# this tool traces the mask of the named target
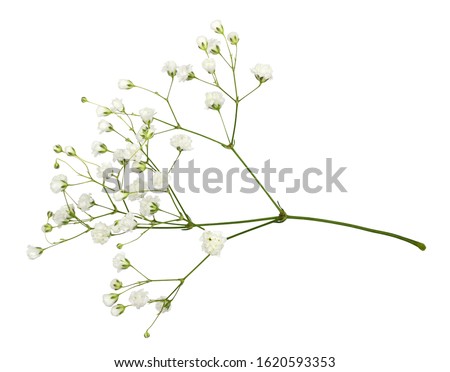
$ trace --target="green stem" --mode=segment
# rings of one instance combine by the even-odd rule
[[[275,220],[271,220],[273,221],[270,221],[260,225],[254,227],[240,232],[235,234],[228,237],[227,236],[227,240],[229,240],[241,235],[245,234],[252,231],[266,226],[275,222]]]
[[[239,224],[257,222],[271,220],[276,220],[280,217],[278,216],[275,216],[271,217],[266,217],[253,219],[245,220],[228,221],[224,222],[206,223],[196,223],[195,226],[215,226],[224,225]]]
[[[253,173],[249,167],[240,156],[232,146],[231,149],[236,156],[241,162],[244,166],[249,172],[268,197],[280,213],[284,212],[283,211],[282,208],[278,205],[269,193],[261,183],[254,173]]]
[[[395,238],[404,241],[413,245],[423,251],[426,249],[426,245],[423,243],[392,233],[374,229],[352,224],[331,220],[310,217],[300,216],[295,216],[287,215],[287,219],[303,220],[326,223],[344,226],[361,230],[373,233],[387,236]]]

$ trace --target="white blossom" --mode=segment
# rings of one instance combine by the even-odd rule
[[[121,231],[126,232],[131,231],[136,227],[137,223],[134,218],[134,217],[133,213],[128,213],[119,221],[118,226]]]
[[[143,154],[140,148],[140,145],[138,144],[127,143],[125,149],[117,149],[113,154],[113,160],[119,162],[120,164],[124,164],[129,161],[140,161],[143,155]]]
[[[86,212],[94,205],[94,201],[90,194],[83,193],[80,197],[77,204],[79,209],[84,212]]]
[[[224,96],[219,92],[207,92],[206,95],[205,103],[208,109],[209,108],[215,110],[220,110],[223,105],[225,101]]]
[[[158,196],[151,196],[149,195],[140,201],[140,213],[144,216],[149,216],[155,214],[159,209],[160,204],[160,200]]]
[[[162,69],[162,71],[167,73],[170,77],[174,77],[177,73],[177,64],[173,61],[167,61],[164,65]]]
[[[155,110],[151,108],[145,107],[139,111],[140,116],[142,120],[145,124],[150,124],[153,120],[153,118],[156,113],[156,111]]]
[[[130,303],[138,309],[139,309],[147,304],[150,299],[148,296],[148,292],[144,291],[144,289],[139,289],[141,290],[131,292],[129,298]]]
[[[194,77],[195,76],[193,72],[192,71],[192,65],[182,65],[177,68],[177,75],[180,82],[184,82],[188,80],[192,80]]]
[[[102,117],[110,115],[113,112],[108,107],[102,106],[97,106],[96,112],[98,117]]]
[[[50,184],[50,186],[51,190],[55,193],[58,193],[66,189],[68,184],[67,182],[67,178],[65,175],[62,174],[54,176]]]
[[[94,156],[98,156],[100,154],[106,153],[108,149],[107,150],[107,146],[103,143],[98,141],[94,141],[91,146],[92,153]]]
[[[131,265],[129,260],[126,258],[124,253],[118,253],[113,259],[113,267],[117,269],[117,272],[121,272],[119,271],[126,269]]]
[[[210,74],[214,73],[216,69],[216,64],[214,59],[212,58],[206,58],[202,63],[202,67]]]
[[[119,316],[124,312],[126,308],[125,306],[121,304],[116,304],[118,305],[114,305],[111,309],[111,314],[114,316]]]
[[[184,134],[178,134],[173,136],[170,140],[170,144],[174,147],[179,151],[187,151],[192,150],[192,141],[190,137]]]
[[[196,40],[198,47],[202,50],[206,51],[208,47],[208,39],[204,36],[199,36]]]
[[[208,42],[208,52],[213,54],[215,55],[220,54],[220,42],[216,39],[209,39]]]
[[[239,38],[238,34],[235,32],[230,32],[227,36],[227,38],[230,42],[233,45],[237,45],[240,39]]]
[[[111,110],[117,112],[123,112],[124,110],[124,106],[121,99],[116,98],[112,100],[111,106]]]
[[[128,200],[133,201],[140,200],[145,194],[146,186],[146,182],[139,179],[136,179],[129,185],[128,190],[129,193]]]
[[[224,28],[221,21],[220,20],[216,20],[212,22],[210,26],[213,31],[219,34],[223,34],[224,32]]]
[[[160,191],[164,189],[167,185],[167,179],[168,175],[167,174],[165,175],[161,172],[154,172],[152,173],[151,186],[149,183],[149,188],[154,191]]]
[[[255,77],[261,84],[273,78],[272,74],[273,72],[271,66],[267,64],[256,64],[254,68],[251,69],[251,71],[255,76]]]
[[[108,294],[104,294],[103,297],[103,302],[106,306],[110,307],[114,305],[118,300],[119,296],[117,293],[110,293]]]
[[[98,125],[98,129],[100,133],[109,132],[110,132],[114,129],[113,128],[112,124],[103,119],[99,121]]]
[[[44,250],[41,248],[28,245],[27,250],[27,255],[29,259],[33,260],[39,257],[40,257]]]
[[[163,313],[169,311],[171,307],[171,301],[166,299],[164,296],[160,296],[155,303],[156,311],[157,309],[158,313]]]
[[[200,240],[203,242],[202,247],[203,251],[210,255],[214,255],[218,256],[223,248],[227,238],[223,236],[221,232],[205,231],[202,235]]]
[[[52,218],[56,225],[59,227],[67,223],[70,219],[70,215],[73,210],[73,206],[72,204],[68,206],[66,205],[63,206],[59,209],[53,213]]]
[[[97,167],[97,171],[96,176],[100,179],[107,179],[111,177],[114,172],[114,170],[111,162],[106,162],[108,163],[102,163],[101,166]]]
[[[119,89],[122,89],[127,90],[133,88],[135,85],[129,80],[125,79],[121,79],[118,81],[118,85]]]
[[[94,229],[91,230],[91,236],[94,242],[94,243],[105,244],[109,239],[111,235],[111,227],[108,226],[102,222],[100,222],[95,224]]]

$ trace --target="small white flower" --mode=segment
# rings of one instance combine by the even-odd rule
[[[110,283],[110,287],[115,290],[118,290],[122,288],[123,284],[120,280],[116,279],[113,279]]]
[[[83,193],[80,197],[77,204],[79,209],[83,211],[83,212],[87,212],[94,204],[94,201],[90,194]]]
[[[131,292],[129,298],[130,303],[138,309],[139,309],[147,304],[150,299],[148,296],[148,292],[144,291],[144,289],[139,289],[141,290]]]
[[[117,272],[121,272],[119,271],[124,270],[130,267],[131,264],[129,260],[126,258],[124,253],[118,253],[113,259],[113,267],[117,269]]]
[[[255,76],[255,77],[261,84],[273,78],[272,72],[273,73],[271,66],[267,64],[256,64],[254,68],[251,69],[251,71]]]
[[[98,129],[100,133],[109,132],[111,132],[113,129],[113,127],[111,123],[107,122],[108,121],[101,119],[98,124]]]
[[[167,72],[168,75],[173,78],[177,73],[177,66],[175,62],[173,61],[167,61],[164,65],[162,69],[163,72]]]
[[[166,299],[164,296],[160,296],[155,303],[156,311],[157,309],[158,313],[163,313],[169,311],[171,307],[171,301]]]
[[[118,82],[118,86],[120,90],[121,89],[127,90],[133,88],[135,85],[129,80],[124,79],[120,79]]]
[[[174,147],[179,151],[187,151],[192,150],[192,141],[190,137],[184,134],[177,134],[179,135],[174,135],[170,140],[170,144]]]
[[[140,145],[136,144],[127,143],[126,148],[124,149],[117,149],[113,154],[113,160],[118,162],[123,165],[128,162],[131,161],[140,161],[143,155],[142,151],[140,149]]]
[[[155,110],[151,108],[146,107],[142,109],[139,112],[141,118],[144,123],[149,125],[153,120],[153,118],[156,113],[156,111]]]
[[[109,239],[111,235],[111,227],[108,226],[102,222],[98,222],[100,223],[96,223],[93,230],[91,230],[91,236],[94,242],[94,243],[105,244]]]
[[[206,97],[205,102],[207,108],[215,110],[220,110],[223,105],[225,101],[224,96],[219,92],[208,92],[210,93],[206,93]]]
[[[107,179],[111,177],[114,172],[114,170],[111,162],[106,162],[108,163],[102,163],[101,166],[97,167],[97,171],[96,176],[100,179]]]
[[[122,99],[114,98],[111,104],[111,110],[114,111],[119,112],[123,112],[124,110],[124,106],[122,102]]]
[[[33,260],[39,257],[40,257],[44,250],[44,249],[37,247],[33,247],[35,246],[28,245],[27,250],[27,255],[30,260]]]
[[[151,186],[149,183],[149,188],[154,191],[160,191],[165,189],[167,185],[167,174],[164,175],[162,172],[154,172],[152,173]]]
[[[64,150],[65,154],[69,156],[75,156],[76,154],[76,153],[75,149],[71,146],[66,146]]]
[[[112,112],[108,107],[102,106],[97,106],[96,112],[98,117],[102,117],[110,115]]]
[[[237,45],[240,39],[239,38],[238,34],[235,32],[230,32],[227,37],[227,38],[230,42],[233,45]]]
[[[154,135],[156,130],[155,126],[152,125],[148,126],[147,124],[143,124],[140,128],[136,135],[137,140],[141,143],[153,138]]]
[[[94,156],[98,156],[100,154],[106,153],[108,149],[107,150],[107,146],[103,143],[98,141],[94,141],[91,146],[92,153]]]
[[[192,80],[195,76],[195,75],[192,70],[192,65],[182,65],[184,66],[179,66],[177,69],[177,75],[180,82],[184,82],[190,80]]]
[[[54,176],[50,184],[50,186],[51,190],[55,193],[58,193],[66,189],[68,185],[66,176],[62,174],[59,175],[55,176]]]
[[[129,193],[128,200],[132,201],[139,200],[145,195],[146,185],[145,181],[140,182],[142,181],[139,179],[134,180],[129,186],[128,191]]]
[[[210,255],[214,255],[218,256],[220,253],[227,239],[223,236],[221,232],[205,231],[202,235],[200,240],[203,242],[202,247],[203,251]]]
[[[216,20],[212,22],[210,26],[211,28],[215,33],[222,34],[224,33],[224,28],[221,21],[220,20]]]
[[[68,223],[70,219],[70,215],[73,210],[73,205],[69,205],[69,207],[68,208],[66,204],[59,209],[55,212],[53,213],[52,218],[56,225],[59,227],[63,225]]]
[[[140,213],[144,216],[149,216],[155,214],[159,209],[160,204],[160,200],[159,197],[155,196],[155,197],[149,195],[140,201]]]
[[[119,316],[124,312],[126,308],[125,306],[121,304],[117,304],[111,308],[111,314],[114,316]]]
[[[197,44],[199,48],[200,49],[206,51],[208,47],[208,39],[204,36],[199,36],[196,40]]]
[[[118,300],[119,296],[117,293],[110,293],[108,294],[104,294],[103,297],[103,302],[106,306],[110,307],[114,305]]]
[[[119,190],[113,194],[113,197],[115,201],[121,201],[127,198],[129,194],[127,191],[123,190]]]
[[[220,42],[216,39],[209,39],[208,42],[208,52],[213,54],[215,55],[220,54]]]
[[[202,67],[210,74],[214,73],[216,69],[216,64],[214,59],[212,58],[206,58],[202,63]]]
[[[133,213],[128,213],[119,221],[118,226],[121,231],[126,232],[131,231],[136,227],[137,223],[134,219],[134,217]]]

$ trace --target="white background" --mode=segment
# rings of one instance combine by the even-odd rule
[[[305,1],[299,2],[275,1],[171,1],[41,1],[13,1],[0,5],[2,140],[2,229],[1,310],[2,370],[70,371],[89,370],[114,371],[113,359],[186,358],[245,358],[249,361],[261,356],[336,356],[336,371],[449,371],[450,326],[448,213],[449,209],[448,137],[450,88],[449,9],[447,1]],[[110,263],[117,251],[113,242],[103,246],[93,244],[89,236],[45,253],[38,261],[29,261],[25,254],[27,244],[44,245],[41,229],[47,210],[57,209],[63,202],[48,189],[53,174],[53,144],[72,145],[87,155],[92,141],[100,138],[96,130],[95,107],[80,104],[81,95],[105,104],[117,96],[136,111],[145,103],[163,113],[164,105],[137,91],[118,91],[116,81],[124,77],[154,89],[167,90],[168,78],[159,71],[167,59],[193,64],[200,75],[203,56],[194,41],[201,34],[212,36],[208,23],[219,17],[228,31],[236,31],[241,35],[238,79],[243,93],[256,84],[248,69],[256,63],[271,63],[275,78],[243,103],[236,146],[250,165],[260,167],[269,158],[276,167],[292,167],[299,172],[309,166],[323,167],[326,157],[332,157],[337,165],[349,167],[341,178],[349,193],[287,194],[280,188],[275,196],[289,213],[342,220],[391,231],[425,242],[429,248],[424,252],[401,241],[341,227],[296,221],[274,225],[229,242],[220,258],[209,259],[185,284],[170,311],[157,323],[149,340],[142,337],[154,309],[129,310],[119,318],[112,317],[100,298],[116,274]],[[144,242],[126,248],[128,257],[151,276],[183,275],[202,257],[197,231],[149,234]],[[194,220],[221,220],[272,215],[275,209],[262,194],[246,196],[231,194],[181,196]],[[209,90],[194,81],[175,85],[174,97],[184,125],[222,136],[216,116],[203,108],[203,93]],[[237,165],[230,152],[194,138],[195,151],[189,154],[202,166],[228,167]],[[230,78],[222,67],[224,83]]]

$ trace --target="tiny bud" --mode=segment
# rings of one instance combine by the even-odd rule
[[[125,310],[126,308],[125,306],[121,304],[117,304],[111,308],[111,314],[114,316],[118,316],[122,314]]]
[[[54,169],[59,169],[60,167],[60,166],[57,160],[55,160],[54,167]]]
[[[238,34],[235,32],[230,32],[227,37],[231,44],[233,45],[237,45],[240,39],[239,38]]]
[[[72,146],[69,146],[65,147],[64,152],[67,154],[65,155],[72,156],[76,156],[76,152],[74,148]]]
[[[44,233],[48,233],[52,231],[53,229],[52,225],[51,225],[47,223],[48,224],[46,224],[42,226],[42,230]]]
[[[110,287],[115,290],[120,290],[118,289],[122,288],[123,284],[120,280],[116,279],[113,279],[110,284]]]
[[[53,149],[55,153],[59,153],[63,152],[62,146],[58,144],[59,145],[55,145],[53,148]]]
[[[88,102],[88,99],[85,97],[81,97],[81,102],[84,103]]]
[[[196,41],[199,48],[200,49],[204,51],[206,51],[208,47],[208,41],[206,37],[204,36],[199,36]]]
[[[96,112],[98,117],[107,116],[111,114],[113,112],[108,107],[102,106],[97,106]]]
[[[119,295],[115,293],[110,293],[108,294],[104,294],[103,297],[103,301],[105,305],[106,306],[110,307],[112,306],[118,301]]]
[[[33,260],[41,256],[44,250],[45,249],[39,248],[41,247],[36,247],[29,245],[27,249],[27,255],[29,259]]]
[[[47,214],[48,219],[49,219],[53,216],[53,212],[52,211],[48,211]]]
[[[123,190],[120,190],[113,194],[114,199],[117,201],[121,201],[127,198],[129,194],[127,191]]]
[[[119,79],[118,85],[119,89],[122,89],[127,90],[132,88],[136,86],[129,80],[123,79],[121,79],[120,81]]]
[[[150,336],[149,330],[148,332],[147,330],[144,334],[145,339],[146,338],[149,338]]]
[[[118,248],[116,249],[122,249],[123,248],[123,244],[121,243],[117,243],[116,247]]]
[[[146,166],[147,167],[145,162],[141,161],[140,161],[135,168],[137,168],[140,172],[144,172],[146,170]]]
[[[217,21],[213,21],[210,26],[213,31],[218,34],[224,34],[224,28],[220,20],[215,20]]]

